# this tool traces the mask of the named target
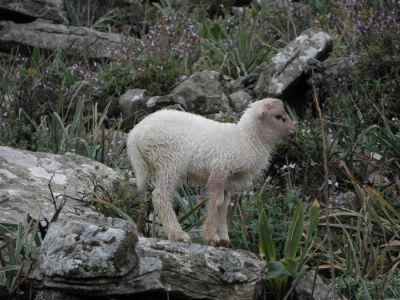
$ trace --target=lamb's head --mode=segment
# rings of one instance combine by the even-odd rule
[[[273,98],[267,98],[265,99],[254,102],[242,117],[239,123],[239,126],[248,127],[248,131],[251,129],[263,143],[273,147],[277,145],[286,143],[291,140],[292,137],[295,132],[295,126],[293,122],[285,111],[283,102],[281,100]]]

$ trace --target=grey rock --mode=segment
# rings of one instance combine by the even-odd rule
[[[12,1],[8,0],[0,0],[0,8],[5,9],[12,11],[34,18],[39,18],[55,22],[55,23],[68,24],[68,22],[64,8],[64,0],[16,0]]]
[[[371,152],[368,157],[362,155],[354,160],[353,164],[355,175],[363,182],[368,183],[372,186],[382,188],[387,187],[391,185],[394,179],[392,178],[393,174],[389,167],[383,165],[382,161],[383,157],[380,153],[375,152]],[[392,196],[396,197],[395,195]]]
[[[139,113],[143,113],[143,111],[147,111],[146,103],[150,96],[150,92],[144,89],[128,89],[124,94],[120,96],[119,100],[119,104],[120,110],[125,118],[134,116]]]
[[[353,55],[348,57],[334,58],[330,58],[323,62],[323,68],[324,84],[328,85],[332,90],[336,90],[341,87],[346,80],[348,75],[354,68],[356,64],[357,60],[356,56]]]
[[[222,83],[224,90],[228,91],[232,91],[233,90],[236,83],[236,82],[232,77],[225,75],[223,75],[222,78]]]
[[[258,79],[260,74],[264,68],[266,68],[265,64],[261,64],[259,67],[260,70],[256,70],[255,72],[250,74],[246,76],[244,76],[238,79],[235,84],[235,88],[242,87],[246,88],[251,87],[255,88],[254,87]]]
[[[165,109],[168,109],[181,111],[185,111],[185,108],[180,104],[171,104],[173,105],[166,106]]]
[[[316,91],[319,99],[340,98],[342,93],[348,88],[350,83],[349,76],[354,68],[357,60],[356,55],[352,55],[348,57],[334,58],[329,58],[323,62],[321,64],[319,68],[314,68],[309,80],[316,88]]]
[[[229,100],[230,100],[230,104],[232,108],[235,112],[242,112],[247,108],[249,104],[253,102],[253,100],[252,96],[248,93],[242,90],[233,93],[228,96]]]
[[[83,201],[89,193],[94,191],[95,184],[102,186],[105,190],[112,191],[114,180],[123,180],[122,176],[107,166],[84,157],[71,153],[59,155],[21,150],[0,146],[0,222],[17,222],[24,221],[28,212],[34,217],[42,216],[50,220],[55,212],[52,202],[52,194],[49,188],[50,181],[53,194],[58,204],[65,199],[66,203],[60,214],[75,214],[91,209]]]
[[[165,109],[172,109],[176,110],[185,111],[186,105],[185,101],[182,96],[176,95],[154,96],[150,96],[148,90],[138,89],[131,89],[121,96],[119,100],[119,107],[122,114],[124,118],[122,125],[123,130],[128,131],[131,129],[133,124],[137,124],[139,122],[147,115],[158,110]]]
[[[368,175],[368,179],[369,183],[373,186],[381,187],[386,187],[392,184],[391,180],[390,182],[388,175],[387,177],[385,173],[383,170],[375,170]]]
[[[184,75],[180,76],[177,80],[178,82],[182,82],[188,79],[189,77],[187,75]]]
[[[220,112],[230,112],[231,110],[228,99],[225,94],[222,82],[226,81],[217,71],[203,71],[195,73],[189,77],[182,77],[176,86],[168,95],[160,96],[150,96],[146,90],[138,89],[134,89],[128,90],[125,94],[120,97],[119,102],[120,109],[124,117],[139,116],[159,110],[163,108],[187,111],[204,115],[212,114]]]
[[[213,71],[204,71],[200,72],[197,72],[192,75],[186,80],[182,82],[169,93],[175,97],[179,97],[183,98],[186,105],[186,109],[191,112],[197,113],[203,115],[217,113],[220,111],[230,111],[229,101],[224,92],[220,79],[220,73]]]
[[[119,107],[122,114],[125,118],[132,118],[136,120],[136,122],[149,113],[154,112],[161,109],[171,109],[180,110],[184,111],[186,107],[186,101],[182,96],[176,95],[154,96],[150,96],[150,94],[147,90],[143,89],[130,89],[123,94],[119,99]]]
[[[146,103],[146,107],[147,107],[149,111],[153,112],[160,109],[166,108],[180,110],[185,110],[186,106],[186,102],[184,98],[182,96],[169,94],[171,95],[150,97]]]
[[[39,20],[26,24],[19,24],[9,21],[0,21],[0,51],[11,51],[16,48],[37,47],[42,49],[51,50],[64,49],[91,58],[112,58],[117,57],[123,46],[129,46],[135,44],[135,40],[115,33],[110,33],[100,32],[90,28],[80,27],[70,27],[60,24],[50,24]]]
[[[355,210],[359,205],[356,200],[356,194],[350,191],[344,193],[342,193],[333,198],[332,203],[334,207],[342,208],[347,209]]]
[[[301,277],[297,284],[295,289],[297,298],[295,299],[302,300],[329,300],[333,299],[337,300],[344,299],[340,295],[334,294],[332,288],[326,285],[322,280],[320,276],[313,271],[308,271]]]
[[[265,67],[258,79],[254,90],[259,98],[270,96],[275,97],[283,97],[293,89],[308,69],[309,61],[317,60],[322,61],[327,58],[332,48],[333,43],[330,35],[318,29],[311,28],[305,31],[299,36],[288,44],[285,48],[277,53]]]
[[[63,299],[62,295],[73,295],[82,299],[88,296],[101,297],[124,295],[134,297],[146,295],[163,294],[178,295],[183,299],[226,299],[241,300],[252,299],[257,284],[264,271],[265,262],[256,259],[244,251],[238,252],[224,248],[218,248],[196,244],[187,244],[170,241],[139,237],[137,244],[136,232],[133,225],[123,220],[107,218],[90,214],[80,218],[58,221],[50,227],[40,252],[38,261],[29,277],[41,283],[37,299]],[[143,299],[153,299],[148,297]]]
[[[135,247],[138,240],[136,226],[120,219],[114,219],[105,217],[99,214],[87,214],[77,218],[70,218],[52,223],[42,244],[38,260],[39,272],[46,277],[87,278],[85,279],[104,277],[119,277],[125,275],[135,267],[137,263],[137,259],[135,253]]]

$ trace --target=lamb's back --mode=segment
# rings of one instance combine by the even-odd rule
[[[188,143],[191,144],[200,144],[221,141],[229,132],[233,132],[237,124],[222,123],[211,120],[195,114],[172,110],[161,110],[150,115],[141,121],[135,128],[136,131],[142,132],[143,138],[149,139],[160,142],[165,141],[173,142],[174,141],[178,141],[182,144]]]

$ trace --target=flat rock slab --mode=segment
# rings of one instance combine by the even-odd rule
[[[155,295],[164,295],[178,296],[182,299],[245,300],[253,299],[254,293],[266,264],[247,252],[239,252],[224,248],[218,248],[196,244],[187,244],[164,240],[136,237],[136,228],[125,220],[108,218],[97,214],[86,214],[79,218],[57,221],[51,225],[39,253],[38,263],[34,268],[31,278],[42,283],[37,299],[48,299],[52,293],[58,292],[58,299],[67,299],[71,294],[78,299],[85,299],[89,296],[96,297],[105,297]],[[149,296],[145,299],[155,299]]]
[[[57,155],[49,153],[31,152],[8,147],[0,146],[0,222],[21,222],[25,220],[28,212],[34,217],[42,216],[50,220],[54,213],[54,209],[51,201],[52,196],[48,185],[51,179],[51,187],[53,191],[53,195],[59,201],[66,197],[66,204],[61,213],[66,214],[89,210],[81,201],[70,199],[74,198],[79,199],[93,191],[95,182],[107,189],[112,189],[114,179],[119,181],[122,177],[112,169],[102,164],[85,157],[70,153],[63,155]]]
[[[227,299],[238,300],[253,299],[256,286],[264,269],[265,262],[256,259],[248,253],[237,252],[226,248],[218,248],[197,244],[186,244],[163,240],[139,238],[139,242],[136,248],[136,252],[139,258],[139,272],[134,276],[140,278],[134,289],[144,291],[149,287],[155,290],[169,291],[179,295],[184,295],[188,299]]]
[[[11,0],[0,0],[0,8],[19,13],[23,15],[28,16],[34,18],[39,18],[49,20],[55,22],[55,23],[68,24],[68,22],[64,8],[64,4],[63,0]]]
[[[254,90],[259,98],[270,96],[281,98],[291,87],[292,89],[307,69],[311,61],[316,60],[322,61],[327,58],[332,49],[333,43],[330,35],[318,29],[311,28],[305,31],[274,56],[269,63],[265,65],[258,79]]]
[[[33,22],[25,24],[19,24],[9,21],[0,21],[0,51],[10,51],[18,47],[25,48],[37,47],[41,49],[50,50],[65,50],[75,54],[77,53],[90,58],[111,58],[121,51],[122,46],[129,47],[135,43],[134,39],[114,33],[108,33],[97,31],[93,29],[84,27],[70,27],[60,24],[52,24],[37,20]]]

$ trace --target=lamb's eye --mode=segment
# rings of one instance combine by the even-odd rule
[[[285,122],[286,121],[285,117],[284,117],[281,115],[277,115],[274,117],[278,120],[282,120],[280,121]]]

